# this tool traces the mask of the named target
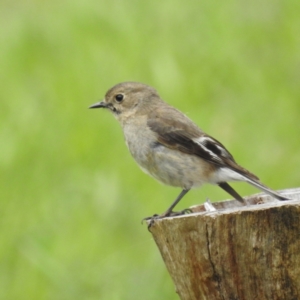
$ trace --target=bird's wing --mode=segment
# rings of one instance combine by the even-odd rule
[[[256,176],[237,164],[232,156],[229,152],[220,142],[206,134],[193,123],[189,118],[172,108],[166,108],[165,111],[157,111],[150,113],[147,125],[156,135],[159,143],[168,148],[180,151],[191,155],[195,155],[204,159],[207,161],[220,167],[226,167],[252,180],[259,180]]]

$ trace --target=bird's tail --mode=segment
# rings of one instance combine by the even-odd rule
[[[268,194],[277,199],[283,201],[288,200],[292,200],[288,198],[269,188],[260,182],[261,181],[251,179],[245,176],[245,179],[246,177],[248,183],[263,191]]]

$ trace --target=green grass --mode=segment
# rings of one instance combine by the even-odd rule
[[[102,111],[89,111],[87,107],[102,98],[107,89],[118,82],[130,80],[140,81],[155,87],[166,101],[188,114],[199,126],[226,145],[240,163],[259,176],[264,183],[275,189],[281,189],[299,186],[299,156],[300,74],[299,3],[295,0],[238,2],[188,1],[92,1],[54,1],[49,2],[27,1],[2,1],[0,5],[0,77],[1,81],[0,98],[1,142],[0,157],[1,176],[0,197],[1,204],[0,233],[1,237],[0,258],[0,299],[86,299],[133,300],[176,299],[175,289],[152,238],[140,221],[143,217],[164,211],[180,190],[162,186],[141,172],[131,158],[127,150],[118,124],[111,115]],[[225,193],[215,187],[204,187],[188,194],[178,207],[183,208],[202,202],[208,197],[214,201],[229,198]],[[244,195],[258,192],[254,188],[241,183],[234,186]]]

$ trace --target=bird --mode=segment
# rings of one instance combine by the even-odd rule
[[[238,164],[224,145],[198,127],[193,121],[180,111],[163,101],[156,90],[152,87],[142,83],[129,81],[117,84],[108,90],[103,100],[90,106],[91,109],[102,108],[111,112],[120,124],[123,131],[126,144],[132,156],[143,171],[165,185],[181,188],[181,192],[168,209],[164,213],[145,218],[143,220],[151,220],[150,225],[157,219],[173,216],[188,212],[189,208],[178,213],[172,210],[190,189],[200,187],[204,184],[211,184],[216,185],[245,205],[245,200],[227,182],[238,181],[246,182],[281,201],[289,199],[263,184],[258,177]]]

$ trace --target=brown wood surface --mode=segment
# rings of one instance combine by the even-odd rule
[[[278,201],[265,194],[259,194],[246,198],[249,205],[243,206],[235,200],[212,203],[218,211],[206,212],[203,205],[192,207],[194,213],[177,217],[173,217],[157,220],[150,229],[167,268],[174,282],[177,292],[182,300],[252,300],[256,299],[263,300],[296,300],[300,299],[300,188],[280,191],[294,200],[290,201]]]

